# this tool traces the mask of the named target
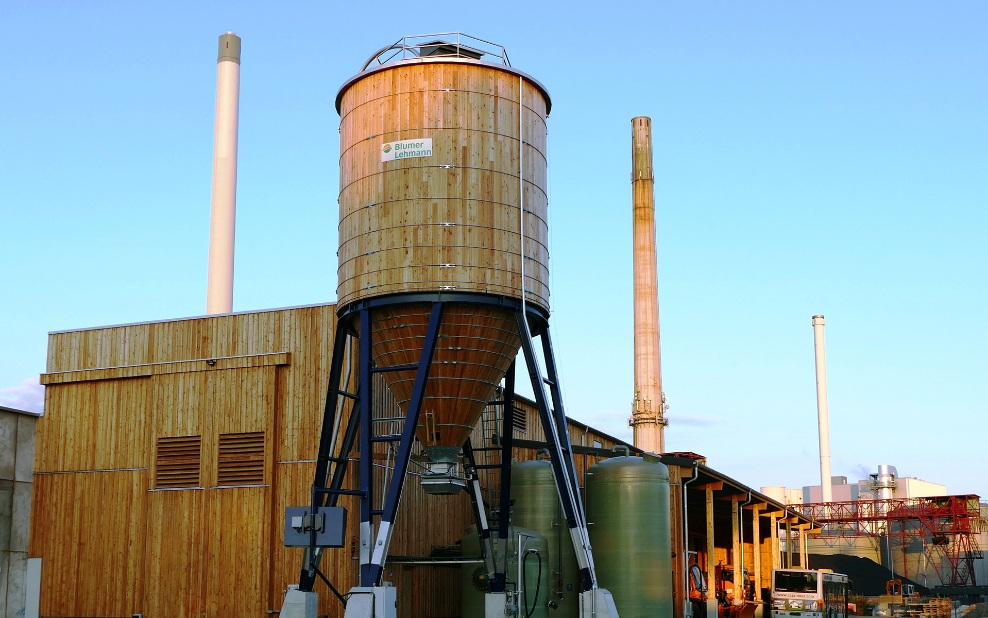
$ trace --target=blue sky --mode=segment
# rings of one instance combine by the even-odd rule
[[[988,438],[988,344],[985,235],[988,228],[988,5],[979,2],[673,3],[495,3],[27,2],[6,0],[0,11],[0,404],[35,408],[49,331],[204,314],[217,35],[231,29],[243,38],[235,311],[335,301],[338,120],[333,104],[337,90],[376,49],[405,35],[457,30],[504,45],[515,67],[541,80],[554,99],[549,129],[553,333],[568,414],[627,440],[632,395],[630,119],[640,114],[653,118],[663,380],[670,407],[667,449],[704,453],[711,466],[751,486],[819,483],[811,315],[826,314],[833,473],[857,480],[886,462],[904,474],[947,485],[949,492],[988,495],[983,469]]]

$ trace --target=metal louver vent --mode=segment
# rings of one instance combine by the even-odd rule
[[[515,406],[513,413],[512,420],[512,424],[514,431],[521,433],[527,433],[527,415],[525,411]]]
[[[178,488],[192,488],[200,486],[201,436],[183,436],[179,437],[158,437],[155,471],[155,488],[159,489]]]
[[[251,485],[264,484],[264,432],[259,432],[245,433],[219,434],[219,451],[217,473],[217,484],[222,486],[227,485]]]

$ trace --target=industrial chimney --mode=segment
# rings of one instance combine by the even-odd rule
[[[635,391],[630,424],[633,428],[633,444],[647,452],[661,453],[664,449],[663,427],[669,423],[664,417],[664,401],[661,384],[660,348],[658,308],[657,268],[655,233],[654,181],[653,177],[651,119],[645,116],[632,118],[632,147],[633,235],[634,241],[633,260],[634,282],[634,363]]]
[[[219,36],[219,51],[217,65],[217,82],[210,232],[207,290],[207,314],[219,314],[232,312],[237,164],[241,38],[230,32]]]
[[[814,337],[817,393],[817,398],[819,433],[822,500],[826,504],[832,501],[832,483],[830,459],[829,427],[828,414],[826,364],[824,333],[824,315],[817,315],[812,317]]]

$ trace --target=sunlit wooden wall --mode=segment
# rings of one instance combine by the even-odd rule
[[[42,557],[42,616],[129,616],[139,612],[150,618],[184,616],[261,616],[280,607],[287,586],[298,581],[302,550],[282,547],[284,507],[308,503],[325,399],[335,324],[335,304],[148,323],[50,334],[44,417],[38,420],[30,556]],[[456,545],[473,519],[467,496],[428,496],[411,476],[404,492],[390,555],[421,558]],[[402,616],[456,616],[459,612],[459,571],[455,567],[397,564],[385,566],[385,578],[397,586]],[[321,568],[343,592],[356,584],[357,500],[344,497],[340,505],[348,507],[348,547],[326,551]],[[545,440],[533,405],[520,399],[524,419],[514,434],[517,439]],[[570,426],[571,440],[577,445],[612,447],[615,441],[592,430]],[[342,606],[319,581],[320,614],[342,616]],[[596,457],[576,456],[579,478]],[[490,438],[479,424],[471,438],[476,446]],[[537,449],[516,449],[517,459],[534,459]],[[351,465],[350,488],[356,481],[356,465]],[[377,404],[385,409],[390,404],[386,396]]]
[[[335,305],[207,317],[58,333],[50,335],[47,371],[41,378],[46,387],[45,415],[38,424],[30,555],[42,557],[41,615],[60,616],[220,616],[259,615],[280,605],[284,588],[297,579],[298,551],[282,548],[282,507],[287,504],[304,504],[312,475],[335,323]]]

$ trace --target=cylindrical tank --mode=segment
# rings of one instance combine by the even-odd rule
[[[892,555],[892,569],[896,577],[906,578],[918,584],[929,587],[934,585],[949,584],[949,582],[940,582],[940,569],[949,574],[949,566],[940,563],[935,551],[932,562],[927,552],[927,546],[932,546],[935,538],[916,520],[892,520],[889,527],[891,534],[881,539],[886,555]],[[891,551],[887,546],[891,542]]]
[[[621,618],[641,618],[673,615],[672,567],[668,468],[661,463],[638,457],[628,456],[614,458],[592,465],[587,472],[586,495],[590,540],[593,548],[598,584],[612,593]]]
[[[408,50],[403,44],[378,54],[341,88],[335,101],[341,120],[338,275],[337,297],[341,317],[359,303],[372,308],[373,356],[378,365],[417,363],[426,335],[431,301],[457,298],[446,307],[416,437],[426,446],[461,446],[521,346],[514,315],[520,299],[549,314],[546,168],[546,120],[551,103],[546,90],[534,79],[510,67],[504,56],[485,56],[457,42],[435,40]],[[414,370],[389,372],[384,375],[402,410],[411,398]],[[410,51],[412,57],[369,67],[371,63]]]
[[[579,611],[579,571],[573,547],[562,511],[556,487],[551,464],[548,460],[534,460],[513,463],[511,475],[512,521],[519,526],[536,531],[546,538],[548,546],[548,557],[544,561],[544,567],[550,570],[546,601],[554,601],[556,608],[548,613],[550,617],[575,618]]]
[[[534,618],[548,618],[557,614],[548,614],[548,593],[551,577],[547,563],[549,548],[545,537],[536,531],[512,525],[509,529],[506,577],[508,591],[514,591],[518,580],[518,534],[523,534],[523,596],[518,616]],[[481,563],[468,563],[461,566],[461,618],[485,618],[485,596],[489,590],[489,580],[485,565]],[[475,526],[471,526],[462,541],[462,557],[466,559],[482,557],[480,541]],[[538,566],[541,558],[541,572]]]

